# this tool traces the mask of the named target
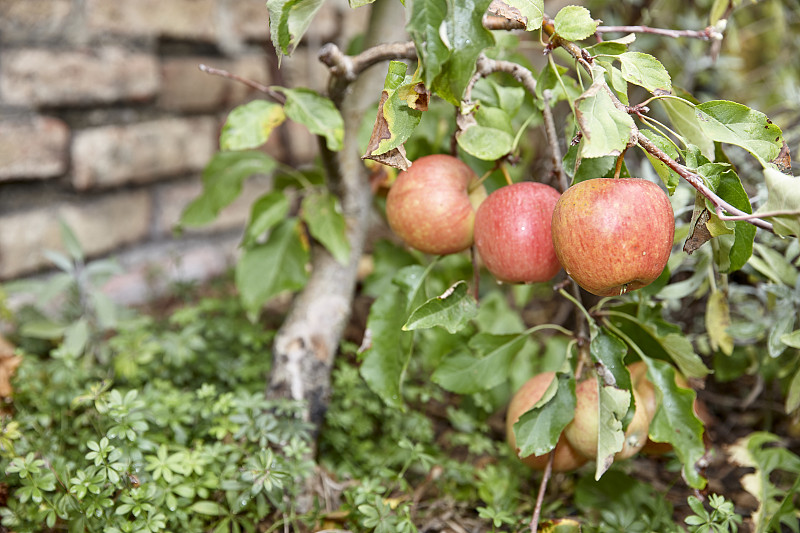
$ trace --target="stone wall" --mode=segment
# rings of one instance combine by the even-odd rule
[[[203,278],[220,273],[229,264],[251,201],[266,185],[256,179],[247,185],[241,199],[227,209],[213,225],[177,237],[173,230],[183,207],[201,191],[200,172],[217,148],[218,130],[231,107],[261,96],[242,84],[200,72],[197,65],[204,63],[267,84],[324,88],[326,73],[316,60],[316,50],[327,40],[342,44],[363,28],[368,8],[350,10],[346,0],[327,0],[305,40],[306,44],[279,65],[268,38],[268,16],[264,0],[0,0],[0,281],[42,273],[51,267],[42,251],[61,248],[59,225],[61,219],[73,229],[89,257],[115,255],[127,269],[125,277],[110,284],[126,300],[136,299],[136,287],[143,288],[149,271],[161,271],[165,281],[171,278]],[[312,157],[315,143],[304,129],[287,124],[266,146],[270,154],[291,165],[303,164]]]

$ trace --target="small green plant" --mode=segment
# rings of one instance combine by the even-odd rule
[[[736,533],[742,522],[742,517],[736,513],[732,502],[725,499],[725,497],[717,494],[712,494],[707,501],[711,510],[707,510],[702,501],[695,496],[689,496],[688,503],[694,514],[685,518],[685,522],[689,527],[689,531],[693,533]]]

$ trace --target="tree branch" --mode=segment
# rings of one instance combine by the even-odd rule
[[[270,87],[249,79],[229,72],[225,70],[208,66],[204,64],[201,64],[197,66],[202,72],[230,79],[236,81],[267,95],[274,101],[282,105],[286,103],[286,97],[282,93],[275,91]]]
[[[597,34],[610,33],[638,33],[653,34],[673,38],[693,38],[707,41],[712,40],[719,40],[723,38],[723,34],[711,25],[703,30],[679,30],[656,28],[645,26],[598,26],[596,30]]]
[[[641,132],[637,132],[636,138],[638,145],[651,155],[665,164],[683,178],[714,205],[716,209],[723,209],[734,216],[741,217],[747,217],[742,219],[756,226],[771,232],[774,232],[772,224],[745,212],[733,206],[725,201],[705,185],[702,177],[674,160],[667,154],[661,150],[645,136]]]

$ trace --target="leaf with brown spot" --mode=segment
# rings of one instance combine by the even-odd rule
[[[709,241],[712,237],[711,233],[707,226],[710,216],[708,209],[705,206],[703,201],[699,200],[696,204],[691,223],[691,230],[684,244],[683,251],[690,255],[702,246],[705,242]]]
[[[788,175],[792,175],[792,166],[791,155],[790,150],[788,145],[784,139],[783,145],[777,157],[770,162],[775,164],[780,172]]]
[[[369,159],[401,170],[405,170],[410,167],[411,163],[406,156],[404,148],[402,145],[381,154],[375,154],[382,140],[391,138],[391,133],[383,111],[384,105],[389,97],[389,93],[385,89],[382,93],[378,108],[376,119],[366,152],[361,159]]]

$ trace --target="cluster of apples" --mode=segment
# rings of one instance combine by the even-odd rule
[[[553,451],[553,471],[562,472],[575,470],[587,462],[597,458],[598,433],[598,377],[592,374],[576,384],[576,402],[573,420],[564,429]],[[627,366],[630,375],[634,402],[634,412],[625,432],[623,447],[615,456],[615,460],[630,458],[641,451],[653,455],[663,454],[671,449],[671,445],[648,440],[649,428],[658,407],[658,399],[655,386],[646,376],[647,368],[645,362],[637,361]],[[520,457],[513,426],[523,414],[534,407],[543,396],[555,376],[555,372],[544,372],[529,379],[513,396],[506,413],[506,434],[507,442],[524,464],[536,470],[544,470],[549,459],[548,454]],[[707,424],[710,420],[708,409],[703,402],[695,399],[693,406],[694,414]],[[675,383],[679,388],[689,388],[689,384],[683,376],[676,372]]]
[[[440,255],[461,251],[474,244],[486,268],[500,281],[512,283],[532,283],[549,281],[563,268],[584,290],[600,296],[617,295],[646,286],[661,274],[669,257],[674,237],[674,216],[668,197],[656,184],[643,179],[592,179],[575,184],[562,194],[550,186],[533,182],[521,182],[499,188],[489,195],[470,166],[455,157],[440,154],[421,157],[407,170],[400,173],[387,195],[386,212],[391,229],[408,245],[423,252]]]

